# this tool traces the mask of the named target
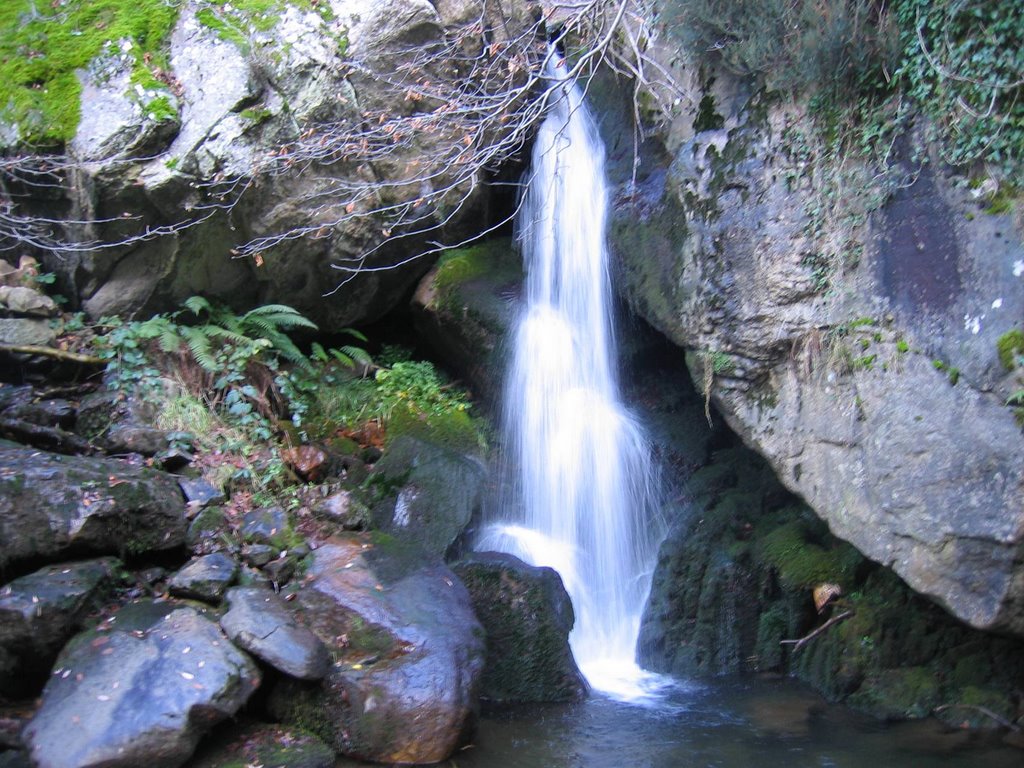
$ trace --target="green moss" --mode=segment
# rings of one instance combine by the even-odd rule
[[[802,519],[796,519],[775,528],[758,540],[757,549],[758,555],[775,569],[783,586],[790,588],[802,588],[809,589],[821,583],[834,582],[844,585],[852,583],[854,570],[861,560],[860,555],[848,545],[839,542],[825,548],[816,542],[808,523]]]
[[[200,24],[212,30],[223,40],[233,44],[246,53],[251,48],[251,37],[255,34],[272,30],[278,23],[286,6],[293,6],[306,11],[315,10],[325,22],[333,21],[334,15],[329,3],[312,0],[207,0],[207,6],[199,10],[196,15]],[[335,36],[339,47],[339,55],[343,55],[348,41],[342,36]]]
[[[388,422],[388,439],[390,440],[402,435],[412,436],[459,453],[476,453],[486,448],[487,443],[482,422],[470,416],[468,412],[455,410],[438,413],[428,413],[405,408],[396,408]]]
[[[143,69],[153,79],[145,55],[159,57],[179,12],[178,4],[168,4],[162,0],[71,0],[56,7],[27,0],[7,0],[0,8],[0,119],[18,126],[23,142],[41,147],[60,146],[74,135],[79,121],[81,86],[76,72],[106,51],[129,55],[133,62],[133,80],[140,82],[144,78]]]
[[[1017,365],[1017,356],[1024,354],[1024,333],[1019,329],[1013,329],[999,336],[996,344],[997,348],[997,352],[1000,362],[1007,371],[1013,370]]]
[[[695,132],[721,129],[725,124],[724,118],[716,112],[714,99],[711,93],[705,92],[699,104],[693,127]]]

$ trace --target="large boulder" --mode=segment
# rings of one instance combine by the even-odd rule
[[[296,598],[310,626],[331,648],[337,660],[322,683],[311,685],[287,681],[274,690],[270,708],[283,720],[313,731],[343,754],[375,762],[405,764],[434,763],[446,759],[467,736],[472,728],[485,652],[483,634],[464,586],[445,565],[411,544],[381,535],[334,539],[314,552],[305,585]]]
[[[40,686],[54,659],[64,644],[83,624],[88,614],[95,609],[114,585],[118,561],[110,557],[48,566],[9,582],[0,589],[0,698],[24,695]]]
[[[479,454],[479,445],[470,454],[451,446],[408,434],[401,434],[391,440],[384,455],[375,465],[368,484],[378,497],[371,510],[375,528],[443,557],[481,507],[487,475],[486,467]]]
[[[229,642],[216,625],[192,608],[164,606],[164,610],[154,612],[150,604],[140,621],[132,623],[129,610],[123,610],[114,621],[73,639],[58,658],[56,670],[44,690],[39,709],[23,733],[35,764],[40,768],[130,768],[142,765],[158,768],[175,768],[186,763],[202,734],[218,722],[235,714],[260,683],[259,672],[251,660]]]
[[[319,680],[325,676],[331,664],[331,659],[326,647],[317,636],[299,622],[283,600],[273,591],[256,587],[236,587],[227,592],[228,612],[220,618],[221,627],[234,643],[284,673],[301,680]]]
[[[769,99],[725,72],[695,66],[684,74],[694,107],[674,119],[660,153],[651,152],[636,188],[623,189],[611,229],[620,288],[643,317],[689,353],[690,372],[734,430],[768,459],[786,486],[806,499],[834,532],[975,627],[1024,635],[1024,459],[1019,426],[1005,400],[1020,386],[1012,355],[1024,312],[1024,249],[1018,202],[994,208],[940,162],[933,148],[915,134],[894,145],[887,173],[880,175],[853,156],[840,168],[818,149],[803,105]],[[928,165],[915,164],[914,155],[931,158]]]
[[[139,41],[113,40],[79,74],[81,119],[68,145],[68,201],[49,188],[24,210],[46,216],[61,206],[75,211],[69,218],[93,224],[73,227],[75,239],[122,244],[102,249],[74,249],[48,264],[91,317],[173,309],[196,293],[239,307],[276,302],[290,304],[324,327],[338,329],[383,315],[409,292],[431,263],[414,257],[440,237],[457,243],[480,216],[483,176],[444,114],[441,100],[421,93],[461,94],[468,71],[486,60],[475,56],[484,45],[508,38],[522,39],[535,22],[526,1],[507,2],[498,14],[481,0],[437,4],[424,0],[333,0],[311,4],[282,3],[268,9],[190,0],[154,21],[150,36],[160,39],[168,22],[166,55],[139,55]],[[17,149],[19,127],[0,122],[0,146]],[[46,22],[57,27],[65,22],[58,16]]]
[[[485,630],[487,638],[487,658],[481,686],[481,696],[494,702],[515,703],[573,701],[583,697],[587,688],[570,650],[567,638],[575,620],[572,605],[558,573],[551,568],[530,566],[512,555],[497,553],[477,553],[454,566],[454,570],[469,591],[475,611]]]
[[[0,568],[31,561],[51,561],[77,553],[106,554],[137,554],[172,549],[184,545],[186,529],[184,500],[175,478],[167,474],[114,459],[64,456],[42,452],[0,440],[0,538],[5,544],[0,550]]]
[[[522,261],[511,240],[502,238],[446,253],[421,281],[413,298],[414,320],[417,331],[451,367],[467,380],[475,391],[493,403],[499,398],[504,378],[501,374],[506,366],[506,344],[516,319],[519,294],[523,280]]]

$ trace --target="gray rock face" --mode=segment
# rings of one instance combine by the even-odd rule
[[[171,768],[185,764],[203,733],[219,721],[236,713],[260,682],[259,672],[251,661],[227,641],[217,626],[191,608],[177,608],[144,630],[113,629],[85,633],[71,641],[57,660],[57,668],[43,692],[42,704],[23,734],[38,768],[133,768],[141,765]]]
[[[633,196],[617,208],[613,234],[621,289],[644,317],[676,343],[692,351],[687,358],[696,383],[711,382],[711,397],[732,428],[769,460],[785,484],[804,498],[837,534],[975,627],[1024,635],[1024,458],[1013,410],[1003,405],[1014,383],[997,358],[997,340],[1024,317],[1024,249],[1020,215],[992,214],[956,179],[942,170],[924,170],[904,189],[880,188],[867,169],[849,163],[832,182],[845,193],[824,205],[826,161],[801,159],[794,133],[809,129],[799,105],[764,105],[723,72],[712,89],[723,127],[694,133],[692,114],[678,122],[666,141],[672,151],[667,173],[652,172]],[[896,170],[910,172],[910,147],[894,149]],[[705,86],[694,78],[695,105]]]
[[[271,590],[253,587],[237,587],[227,593],[229,611],[220,619],[221,627],[234,643],[284,673],[302,680],[319,680],[326,675],[331,662],[326,646],[309,630],[298,623],[286,604]]]
[[[81,626],[81,622],[111,584],[118,561],[112,557],[44,567],[33,573],[14,580],[0,588],[0,689],[7,698],[28,692],[34,684],[41,684],[40,678],[49,671],[49,666],[67,639]]]
[[[220,603],[229,586],[233,583],[238,573],[238,565],[230,556],[218,552],[195,558],[174,575],[169,584],[170,592],[177,596],[197,599],[216,604]]]
[[[125,552],[136,554],[175,548],[184,544],[186,526],[183,498],[176,482],[171,476],[150,469],[135,467],[114,459],[59,456],[0,441],[0,538],[5,544],[0,550],[0,570],[9,564],[29,560],[53,560],[75,553],[114,554]]]
[[[510,555],[495,553],[479,553],[454,566],[454,570],[469,590],[475,611],[485,630],[487,638],[487,659],[481,686],[481,696],[496,702],[511,703],[570,701],[582,698],[587,688],[568,645],[568,635],[574,623],[573,608],[560,577],[553,569],[533,567]]]
[[[465,737],[476,707],[478,686],[484,663],[483,631],[476,619],[466,589],[449,569],[414,546],[385,536],[337,539],[315,551],[304,589],[297,596],[312,629],[331,646],[338,660],[321,683],[311,687],[288,681],[274,692],[270,708],[286,722],[319,724],[318,735],[343,754],[375,762],[404,764],[433,763],[446,759]]]
[[[112,240],[129,238],[124,247],[80,254],[54,266],[71,278],[83,307],[92,316],[173,309],[190,295],[201,294],[239,307],[274,302],[290,304],[325,328],[336,329],[381,316],[405,296],[430,263],[413,260],[399,268],[365,272],[348,281],[333,265],[354,264],[369,253],[365,267],[380,268],[403,262],[430,237],[421,233],[381,247],[395,218],[369,211],[413,203],[452,184],[457,168],[448,168],[411,183],[401,183],[451,138],[420,130],[361,162],[348,147],[339,146],[332,157],[293,163],[286,158],[311,129],[326,124],[325,136],[355,129],[367,111],[431,115],[437,104],[408,99],[399,66],[417,52],[442,43],[456,25],[471,24],[483,15],[481,0],[435,5],[427,0],[329,0],[329,13],[287,4],[253,20],[246,9],[184,1],[170,41],[167,87],[141,92],[130,83],[131,59],[118,50],[106,52],[79,75],[83,85],[82,119],[68,152],[83,163],[74,174],[75,204],[87,218],[115,220],[95,227],[95,236]],[[446,229],[464,227],[478,209],[477,178],[472,175],[447,196]],[[516,36],[532,22],[523,2],[515,0],[487,23]],[[232,259],[232,248],[267,237],[258,259]],[[461,75],[444,65],[431,68],[431,81],[448,80],[455,94]],[[132,240],[145,230],[174,232],[156,239]],[[210,203],[234,206],[230,215],[211,214]],[[385,196],[365,186],[394,181]],[[275,241],[289,231],[304,236]],[[453,205],[465,194],[465,205]]]
[[[470,521],[481,502],[486,473],[486,468],[478,457],[468,455],[405,434],[393,439],[385,455],[374,467],[374,477],[384,484],[401,482],[396,498],[389,497],[373,508],[374,527],[423,548],[432,554],[443,556]]]

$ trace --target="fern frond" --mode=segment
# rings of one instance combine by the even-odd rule
[[[205,331],[205,327],[183,327],[181,331],[192,355],[201,368],[210,373],[216,373],[219,368],[213,354],[211,336]]]
[[[209,301],[205,297],[194,295],[184,301],[184,306],[193,312],[197,316],[204,312],[212,314],[213,308]]]
[[[347,327],[340,330],[340,333],[345,334],[351,336],[357,340],[365,343],[368,342],[368,338],[361,332],[353,328]]]
[[[364,349],[359,347],[348,345],[344,345],[337,349],[354,363],[348,363],[351,367],[355,362],[370,367],[373,363],[371,355]]]

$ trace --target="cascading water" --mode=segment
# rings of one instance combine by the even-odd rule
[[[476,548],[510,552],[533,564],[553,567],[560,573],[574,605],[576,624],[569,640],[580,669],[593,688],[627,700],[643,699],[650,692],[655,676],[642,672],[635,662],[635,645],[663,528],[656,508],[654,474],[648,445],[639,426],[619,402],[605,237],[607,202],[603,145],[580,92],[551,48],[546,72],[552,83],[548,113],[540,129],[533,154],[531,175],[517,224],[528,276],[525,308],[518,327],[513,361],[506,392],[506,427],[510,459],[517,473],[516,499],[502,510],[502,521],[486,526]]]

